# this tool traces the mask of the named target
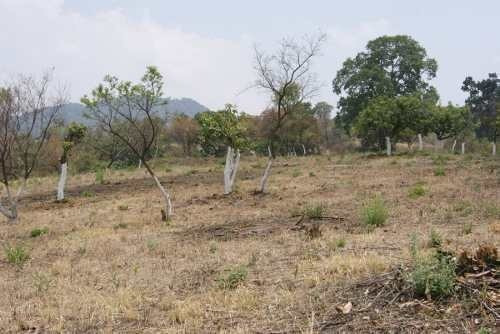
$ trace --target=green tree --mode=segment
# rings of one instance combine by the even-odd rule
[[[407,137],[421,130],[427,130],[427,127],[429,115],[426,111],[425,104],[419,96],[413,95],[408,96],[390,97],[382,96],[372,100],[356,119],[355,128],[355,132],[361,139],[365,147],[372,147],[376,144],[379,149],[384,149],[387,138],[396,143],[402,140],[408,141]]]
[[[148,161],[153,156],[152,152],[160,131],[159,106],[166,104],[162,98],[163,92],[163,77],[157,68],[153,66],[149,66],[139,83],[135,84],[129,81],[121,81],[116,77],[108,75],[104,78],[104,82],[95,88],[89,96],[85,95],[81,100],[88,110],[87,116],[96,122],[100,128],[118,139],[130,149],[136,157],[144,166],[160,190],[165,202],[165,207],[162,211],[162,219],[167,220],[173,215],[170,195],[157,177]]]
[[[214,112],[210,111],[204,112],[196,115],[196,120],[198,121],[200,129],[199,136],[199,140],[203,150],[207,154],[216,154],[222,151],[222,146],[227,148],[226,160],[224,172],[224,194],[228,194],[232,192],[240,160],[240,150],[246,147],[248,144],[244,128],[237,110],[233,105],[227,104],[224,110]]]
[[[487,79],[476,81],[471,77],[467,77],[463,83],[462,90],[470,94],[465,103],[469,106],[469,107],[478,125],[476,129],[476,134],[478,138],[486,138],[495,144],[500,134],[499,120],[500,116],[499,111],[500,107],[500,80],[496,73],[490,73]]]
[[[312,110],[314,114],[318,121],[318,125],[321,132],[321,136],[322,138],[323,144],[328,145],[330,141],[330,137],[329,132],[330,132],[331,116],[333,110],[333,106],[332,106],[326,102],[318,102],[313,108]]]
[[[436,60],[427,57],[426,51],[419,43],[409,36],[401,35],[394,36],[383,36],[371,41],[367,44],[366,51],[358,53],[355,57],[346,60],[333,81],[333,92],[340,96],[338,104],[339,112],[336,117],[337,123],[345,128],[349,132],[355,123],[359,113],[363,111],[373,99],[383,96],[388,98],[416,94],[424,95],[435,90],[428,82],[436,76],[437,66]]]

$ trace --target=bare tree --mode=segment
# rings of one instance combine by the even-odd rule
[[[172,214],[172,207],[170,195],[155,174],[148,161],[152,157],[159,130],[161,120],[158,115],[160,106],[166,104],[162,98],[163,78],[156,67],[149,66],[140,83],[134,84],[129,81],[120,81],[117,77],[106,75],[103,83],[93,90],[90,97],[84,96],[81,100],[88,110],[87,116],[96,121],[102,130],[117,138],[129,148],[146,169],[157,185],[165,201],[165,207],[162,211],[162,219],[169,220]],[[116,126],[123,121],[130,126]]]
[[[5,193],[0,202],[0,212],[12,222],[16,222],[18,215],[18,204],[19,198],[26,186],[27,182],[37,164],[42,149],[46,142],[49,135],[49,130],[58,112],[67,101],[62,90],[55,91],[51,89],[52,72],[50,71],[38,79],[31,76],[25,76],[21,75],[11,83],[0,89],[0,175]]]
[[[273,143],[277,140],[278,132],[287,116],[293,109],[295,103],[299,103],[312,96],[316,93],[319,87],[317,83],[316,77],[312,71],[312,63],[314,58],[319,55],[321,47],[326,38],[326,34],[320,34],[316,36],[306,36],[299,40],[291,38],[285,38],[280,42],[278,50],[272,54],[267,54],[255,47],[255,63],[254,68],[257,75],[255,86],[270,94],[275,108],[272,127],[268,133],[268,147],[269,159],[260,183],[260,192],[265,192],[268,178],[275,154],[273,147]]]

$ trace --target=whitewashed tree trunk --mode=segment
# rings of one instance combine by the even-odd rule
[[[455,153],[455,149],[457,142],[457,140],[455,139],[452,146],[451,152],[454,153]]]
[[[142,159],[140,159],[138,164],[138,168],[141,169],[142,165]]]
[[[494,141],[492,144],[492,155],[495,156],[496,156],[497,149],[496,144]]]
[[[304,144],[301,144],[303,151],[303,155],[306,156],[307,152],[306,154],[306,149]]]
[[[57,190],[57,201],[63,201],[65,198],[64,191],[66,183],[67,177],[67,170],[68,166],[67,162],[61,164],[60,175]]]
[[[272,153],[270,148],[268,145],[268,152],[269,156],[265,171],[261,179],[260,188],[260,192],[263,193],[266,191],[267,182],[270,174],[270,170],[272,165],[273,159]]]
[[[297,157],[297,154],[294,146],[293,151],[293,156],[296,157]]]
[[[161,183],[158,178],[153,172],[149,170],[150,174],[153,178],[161,193],[164,199],[165,203],[165,211],[164,209],[165,216],[165,220],[168,220],[167,221],[171,218],[172,214],[172,206],[170,196],[166,189],[165,188]]]
[[[418,136],[419,146],[419,151],[422,151],[423,149],[423,141],[422,136],[419,132]]]
[[[461,149],[461,154],[464,155],[465,153],[465,142],[462,142]]]
[[[391,156],[392,154],[392,150],[390,137],[386,137],[386,152],[387,156]]]
[[[227,151],[225,167],[224,172],[224,195],[230,194],[233,190],[234,183],[235,181],[240,159],[240,154],[239,149],[235,151],[232,147],[228,146],[228,151]]]

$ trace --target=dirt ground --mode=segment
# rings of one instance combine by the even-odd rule
[[[215,159],[188,159],[157,162],[155,168],[173,195],[174,219],[167,225],[160,220],[160,194],[144,170],[108,171],[105,184],[95,184],[94,174],[70,176],[66,203],[54,203],[56,177],[31,179],[26,197],[21,201],[21,216],[18,225],[0,224],[0,243],[5,247],[20,246],[29,253],[29,258],[22,266],[9,263],[4,253],[0,254],[0,326],[2,333],[303,333],[433,332],[475,333],[481,328],[495,331],[495,319],[483,310],[471,310],[463,300],[428,302],[405,303],[395,292],[390,300],[385,299],[384,277],[410,262],[409,241],[416,237],[420,248],[425,252],[431,231],[443,237],[443,247],[451,251],[473,250],[483,243],[500,246],[500,160],[467,156],[405,155],[390,157],[354,154],[342,156],[318,156],[278,159],[272,170],[267,194],[254,194],[266,161],[244,156],[238,176],[236,193],[222,197],[222,163]],[[369,230],[361,223],[360,210],[374,196],[382,198],[390,212],[385,226]],[[321,236],[311,239],[304,229],[297,228],[298,215],[304,208],[320,205],[326,208],[326,215],[333,218],[319,221]],[[30,234],[34,228],[47,228],[48,232],[34,239]],[[244,271],[242,281],[230,289],[225,285]],[[420,197],[408,195],[416,184],[425,190]],[[435,175],[438,167],[444,168],[444,175]],[[341,312],[349,302],[353,310]]]

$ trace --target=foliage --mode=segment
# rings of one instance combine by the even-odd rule
[[[369,147],[375,144],[381,149],[385,148],[385,137],[389,137],[395,143],[413,134],[421,133],[425,134],[429,118],[427,110],[420,97],[415,95],[390,98],[382,96],[374,99],[368,103],[366,108],[359,114],[355,123],[355,132],[362,140],[365,147]]]
[[[232,104],[227,104],[224,110],[213,112],[212,110],[197,114],[195,118],[199,125],[199,141],[203,151],[206,154],[222,154],[228,145],[234,149],[242,149],[248,147],[249,143],[245,135],[245,131],[239,117],[237,109]]]
[[[416,184],[411,188],[409,189],[408,194],[410,198],[414,199],[424,196],[426,192],[426,190],[422,184]]]
[[[388,217],[388,211],[384,202],[381,198],[377,197],[368,202],[361,210],[361,218],[364,225],[371,227],[378,227],[384,225]]]
[[[429,239],[429,247],[438,248],[442,245],[442,238],[440,234],[436,231],[433,228],[430,232]]]
[[[218,280],[220,289],[234,289],[238,287],[247,277],[248,273],[247,268],[244,266],[240,266],[229,270],[229,271],[226,275],[221,277]]]
[[[445,176],[445,169],[441,166],[439,166],[434,169],[434,175],[437,176]]]
[[[432,109],[431,126],[432,130],[436,135],[439,140],[442,140],[450,138],[464,137],[468,132],[473,129],[473,123],[472,116],[467,107],[460,107],[454,106],[450,103],[446,106],[437,106]]]
[[[466,101],[466,102],[479,125],[476,130],[476,134],[478,138],[486,138],[491,141],[495,142],[500,135],[500,80],[496,73],[490,73],[487,79],[476,81],[471,77],[467,77],[463,83],[462,90],[470,94]]]
[[[190,155],[199,137],[199,130],[200,132],[199,124],[196,120],[184,114],[175,115],[168,129],[168,134],[170,138],[177,142],[181,144],[184,154]]]
[[[320,219],[325,216],[327,208],[324,204],[312,204],[314,205],[309,205],[304,208],[303,212],[304,216],[305,216],[310,219]]]
[[[35,238],[47,233],[48,233],[48,228],[44,227],[42,228],[38,228],[31,230],[30,235],[30,237]]]
[[[427,256],[421,256],[417,254],[413,261],[415,261],[413,270],[409,274],[407,278],[414,292],[417,296],[438,299],[450,296],[453,292],[455,284],[456,275],[455,271],[456,265],[450,257],[441,256],[434,254]]]
[[[399,35],[395,36],[383,36],[367,43],[366,51],[358,53],[355,57],[346,60],[333,81],[333,92],[340,96],[338,104],[339,112],[336,119],[348,132],[354,124],[360,112],[364,110],[373,99],[379,97],[385,97],[389,98],[417,94],[428,94],[432,92],[437,96],[433,87],[429,85],[429,80],[436,76],[437,68],[437,62],[433,59],[428,57],[425,49],[416,41],[409,36]]]
[[[6,256],[8,262],[15,265],[22,266],[30,257],[29,252],[22,246],[19,245],[15,246],[6,246],[4,249]]]

